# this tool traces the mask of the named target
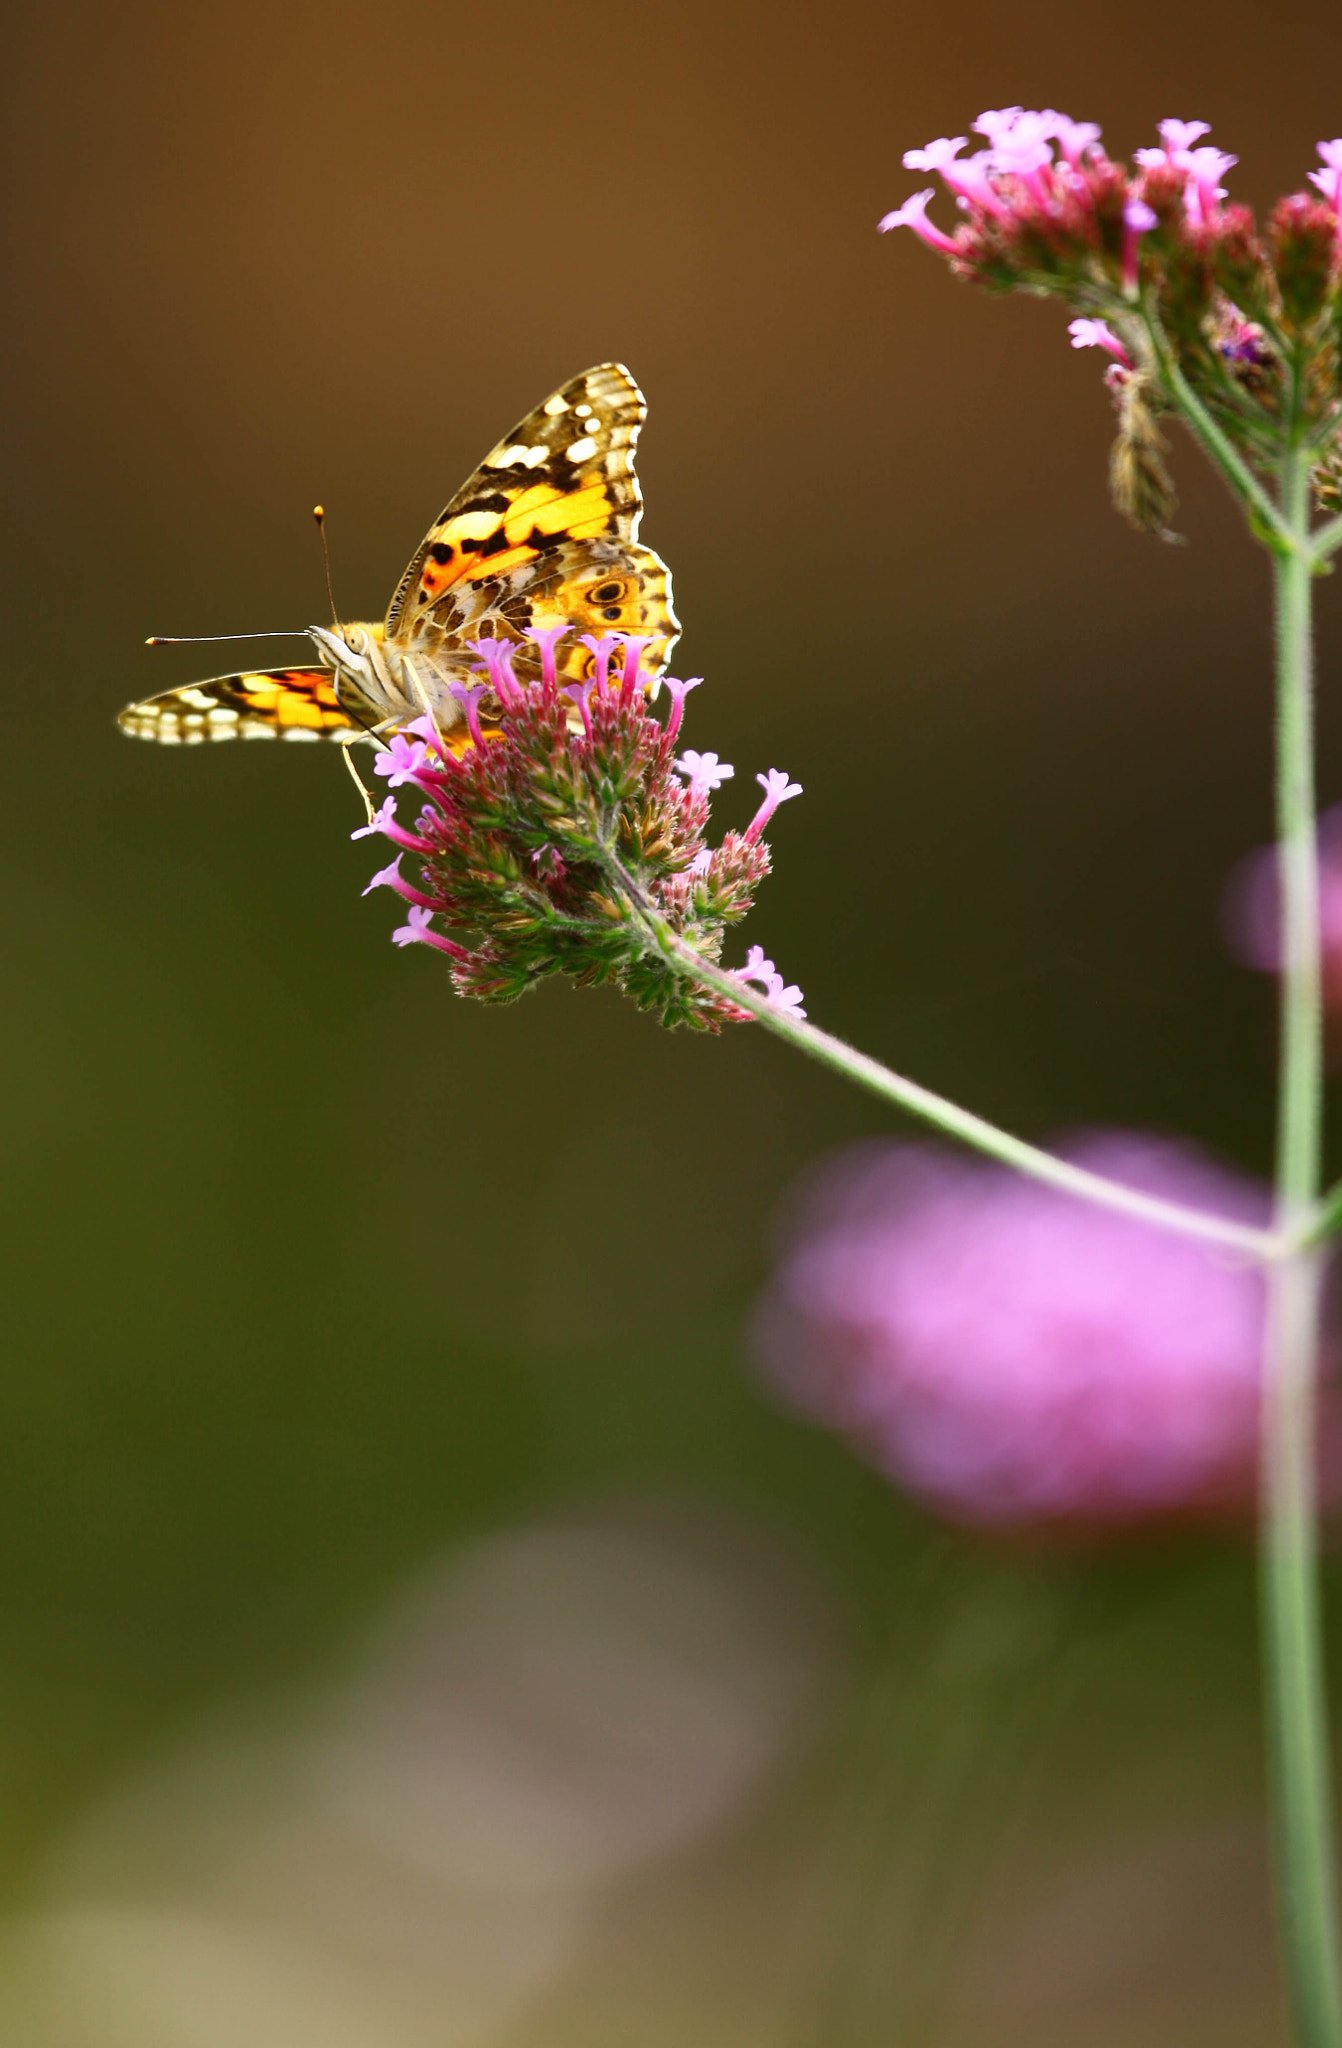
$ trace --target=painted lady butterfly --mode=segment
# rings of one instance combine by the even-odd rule
[[[570,380],[521,421],[451,500],[425,538],[397,586],[384,622],[309,628],[323,665],[234,674],[163,693],[123,709],[118,723],[133,736],[179,745],[239,738],[336,739],[384,737],[428,712],[449,744],[468,745],[464,711],[449,686],[478,680],[478,661],[469,644],[482,635],[518,642],[513,663],[520,681],[539,675],[539,651],[521,636],[530,627],[566,626],[572,634],[558,649],[560,671],[577,681],[592,673],[593,656],[578,643],[582,634],[649,634],[641,668],[654,677],[665,667],[678,634],[669,571],[657,555],[636,542],[642,504],[632,458],[647,406],[627,369],[604,363]]]

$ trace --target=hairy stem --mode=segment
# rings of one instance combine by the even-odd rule
[[[1261,1539],[1264,1648],[1278,1907],[1294,2039],[1301,2048],[1342,2048],[1342,2010],[1336,1941],[1333,1833],[1319,1587],[1314,1410],[1318,1368],[1322,1251],[1303,1241],[1317,1221],[1321,1119],[1321,1017],[1317,834],[1314,797],[1311,613],[1313,562],[1308,550],[1308,457],[1297,448],[1282,460],[1282,509],[1299,543],[1275,555],[1277,710],[1277,802],[1283,950],[1275,1223],[1292,1248],[1269,1269],[1264,1388]]]
[[[1154,316],[1148,311],[1142,316],[1163,380],[1181,418],[1241,504],[1252,509],[1270,547],[1277,553],[1293,554],[1303,547],[1308,552],[1309,538],[1290,523],[1197,396],[1180,369],[1175,353]]]

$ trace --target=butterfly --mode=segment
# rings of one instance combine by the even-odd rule
[[[450,686],[479,682],[480,662],[471,644],[482,636],[514,642],[513,668],[523,684],[539,677],[541,656],[527,629],[566,627],[555,653],[560,674],[580,682],[593,672],[594,656],[580,638],[611,633],[650,636],[639,665],[649,679],[663,671],[678,635],[669,571],[658,555],[636,541],[643,503],[634,468],[634,449],[647,411],[643,396],[625,366],[609,362],[585,371],[552,393],[497,445],[439,515],[399,581],[384,621],[308,628],[321,665],[236,673],[162,693],[126,707],[118,716],[121,729],[136,737],[177,745],[241,738],[383,739],[429,713],[441,737],[457,751],[469,744],[465,712]]]

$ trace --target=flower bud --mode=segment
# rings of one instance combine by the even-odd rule
[[[1268,239],[1280,294],[1284,322],[1299,331],[1314,321],[1336,294],[1338,282],[1337,218],[1330,206],[1304,193],[1296,193],[1279,200],[1269,222]]]
[[[1257,234],[1252,210],[1247,206],[1237,204],[1226,206],[1213,226],[1210,241],[1211,270],[1216,284],[1225,297],[1252,319],[1260,318],[1274,310],[1276,296],[1273,279]]]

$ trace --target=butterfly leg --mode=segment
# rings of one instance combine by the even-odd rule
[[[363,800],[367,816],[367,822],[372,825],[375,815],[375,809],[370,792],[364,784],[353,762],[350,750],[352,745],[365,736],[362,732],[353,734],[339,742],[345,765]]]
[[[449,751],[437,719],[435,709],[413,663],[407,665],[409,687],[437,739],[439,752],[444,754]],[[446,686],[448,679],[430,658],[426,661],[436,679]]]

